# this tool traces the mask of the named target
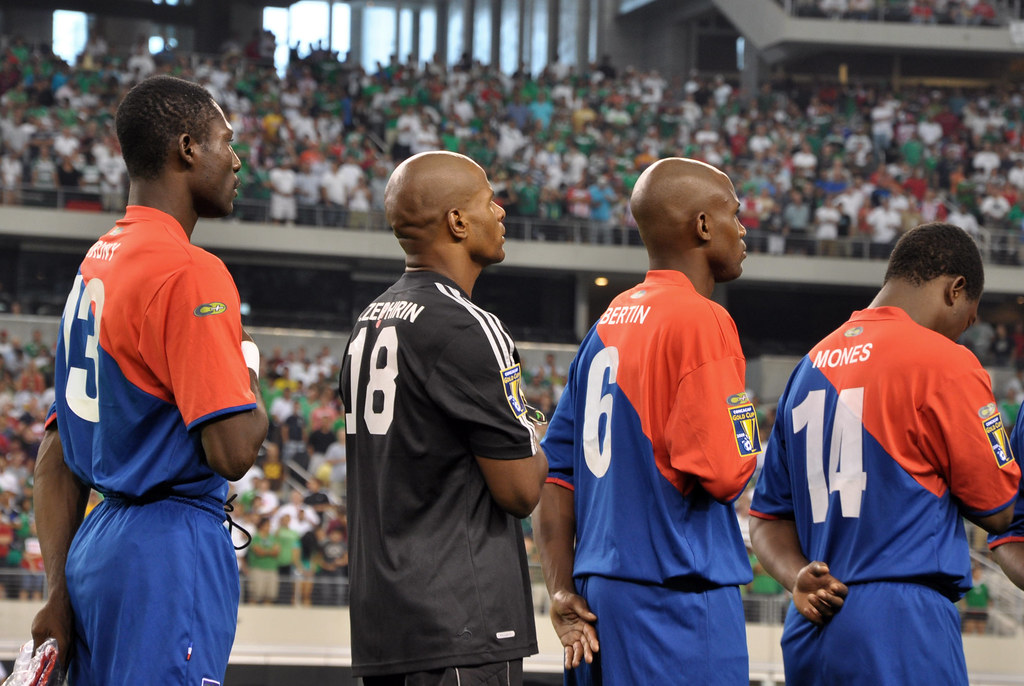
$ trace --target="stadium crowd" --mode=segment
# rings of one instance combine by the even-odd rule
[[[118,211],[124,202],[125,171],[111,127],[114,107],[128,86],[153,73],[169,73],[201,82],[226,109],[235,131],[234,146],[242,162],[236,219],[386,229],[382,218],[383,190],[394,164],[414,153],[437,148],[461,151],[486,167],[511,235],[536,239],[624,243],[637,242],[627,198],[640,172],[654,160],[671,154],[699,158],[727,171],[735,182],[752,252],[885,256],[902,230],[927,220],[948,219],[973,233],[989,260],[1017,264],[1024,211],[1024,94],[1009,85],[972,89],[908,86],[897,91],[877,84],[765,82],[756,93],[744,93],[721,75],[668,79],[657,72],[615,67],[607,58],[581,69],[555,62],[536,75],[521,69],[509,76],[465,58],[449,70],[437,64],[380,64],[372,71],[319,47],[300,59],[297,50],[282,77],[260,48],[274,37],[265,32],[244,45],[230,40],[220,56],[152,54],[142,39],[129,55],[112,52],[101,37],[92,37],[74,66],[15,37],[0,41],[0,181],[3,202]]]
[[[798,16],[848,20],[869,21],[873,20],[935,24],[947,24],[985,26],[1000,26],[1013,16],[1009,11],[1008,3],[995,0],[796,0],[778,0],[783,6],[792,11]]]

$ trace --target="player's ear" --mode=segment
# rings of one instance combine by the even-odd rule
[[[711,231],[708,224],[707,215],[704,211],[697,214],[694,220],[694,229],[696,232],[697,238],[702,242],[707,242],[711,240]]]
[[[186,165],[190,165],[193,164],[194,151],[194,141],[188,133],[184,133],[179,136],[177,150],[179,156]]]
[[[947,281],[944,291],[945,301],[947,306],[953,306],[957,304],[959,300],[966,297],[966,281],[965,277],[961,275],[957,275]]]
[[[468,225],[464,215],[459,208],[453,208],[448,211],[446,215],[449,233],[457,240],[464,240],[468,234]]]

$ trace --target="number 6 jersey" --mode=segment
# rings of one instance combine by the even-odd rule
[[[529,458],[537,452],[536,438],[523,400],[519,354],[503,325],[495,316],[477,307],[453,281],[432,271],[408,272],[364,309],[353,327],[340,374],[340,392],[346,411],[353,674],[357,676],[389,674],[519,659],[536,652],[536,636],[521,523],[495,504],[474,456],[503,460]]]
[[[616,297],[584,340],[570,368],[569,378],[542,444],[549,463],[549,482],[573,489],[576,524],[575,577],[592,575],[656,584],[676,579],[719,586],[745,584],[753,578],[732,502],[741,493],[754,470],[760,445],[753,405],[744,392],[745,362],[734,323],[723,307],[698,294],[684,273],[653,269],[642,283]]]
[[[752,503],[751,515],[767,519],[794,518],[804,556],[828,563],[831,573],[846,584],[886,580],[925,583],[955,600],[971,586],[969,551],[960,512],[984,517],[1005,508],[1015,497],[1020,476],[992,394],[988,375],[971,352],[942,335],[915,323],[901,308],[881,307],[855,312],[849,321],[814,347],[795,369],[783,394]]]

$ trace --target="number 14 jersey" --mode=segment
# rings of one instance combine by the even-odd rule
[[[901,308],[881,307],[855,312],[850,320],[814,347],[795,369],[781,398],[751,508],[751,515],[767,519],[794,519],[805,557],[826,562],[832,574],[845,583],[904,580],[928,585],[955,599],[970,588],[970,559],[961,512],[982,517],[1003,509],[1015,496],[1020,474],[993,398],[988,375],[971,352],[938,333],[915,323]]]

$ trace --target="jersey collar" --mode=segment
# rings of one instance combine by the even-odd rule
[[[901,308],[894,306],[883,306],[854,311],[849,321],[857,321],[861,320],[868,321],[897,320],[910,323],[914,323],[908,313]]]
[[[439,273],[426,270],[421,271],[410,271],[404,272],[398,283],[411,286],[421,286],[436,283],[441,283],[456,288],[465,298],[470,299],[468,294],[453,280]]]
[[[184,229],[172,215],[152,207],[137,205],[127,205],[124,217],[116,222],[117,227],[126,228],[129,224],[146,222],[151,223],[158,223],[171,229],[170,233],[184,241],[189,242]]]
[[[683,286],[691,290],[695,291],[695,289],[687,276],[682,272],[674,270],[649,270],[646,274],[644,284],[649,285],[668,285]]]

